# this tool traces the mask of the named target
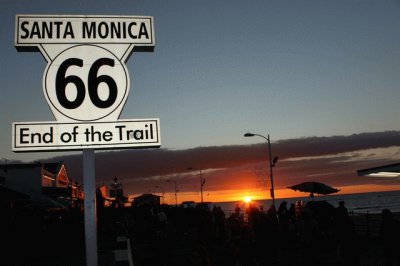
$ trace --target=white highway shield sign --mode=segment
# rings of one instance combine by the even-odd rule
[[[33,151],[48,151],[94,149],[107,149],[161,147],[160,138],[159,119],[119,120],[119,116],[128,97],[131,83],[126,63],[133,51],[153,51],[155,44],[153,18],[149,16],[113,16],[83,15],[16,15],[15,22],[15,47],[20,51],[40,51],[48,63],[43,73],[42,86],[45,98],[57,122],[13,122],[12,150],[16,152]]]

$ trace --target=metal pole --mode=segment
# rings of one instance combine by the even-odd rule
[[[203,203],[203,181],[202,172],[200,168],[200,182],[201,196],[201,203]]]
[[[273,172],[272,154],[270,140],[269,134],[268,133],[267,138],[269,154],[269,164],[270,172],[271,190],[271,196],[273,204],[276,208],[275,203],[274,187]]]
[[[201,199],[201,203],[203,203],[203,187],[204,183],[203,180],[204,182],[202,175],[202,169],[198,169],[191,167],[187,168],[189,170],[199,170],[200,176],[200,187]]]
[[[272,199],[272,203],[275,207],[274,183],[273,176],[273,170],[272,170],[276,161],[274,160],[276,159],[272,159],[272,154],[270,140],[269,133],[266,138],[265,136],[259,134],[255,134],[249,132],[244,134],[244,137],[249,137],[258,136],[263,138],[267,141],[268,147],[269,163],[270,175],[271,187],[270,194]]]
[[[93,149],[83,149],[83,174],[84,196],[84,214],[85,236],[86,258],[86,266],[98,266],[97,241],[97,217],[96,213],[95,174],[95,155]]]
[[[174,183],[175,197],[175,205],[178,206],[177,201],[177,191],[176,182],[174,179]]]

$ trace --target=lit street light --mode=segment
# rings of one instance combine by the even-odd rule
[[[273,170],[272,169],[275,165],[278,159],[278,157],[274,157],[272,160],[272,154],[271,149],[270,138],[268,134],[267,137],[263,136],[264,135],[250,133],[246,133],[245,132],[244,137],[249,137],[258,136],[264,138],[267,142],[268,146],[269,158],[270,179],[271,185],[271,189],[270,193],[272,200],[273,205],[275,206],[274,184],[273,174]]]
[[[200,187],[201,199],[201,203],[203,203],[203,187],[205,183],[205,180],[202,175],[202,169],[198,169],[190,167],[186,169],[191,170],[199,170],[200,176]]]

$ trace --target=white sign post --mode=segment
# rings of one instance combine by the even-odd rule
[[[57,122],[14,122],[12,128],[12,148],[13,152],[44,151],[83,150],[83,163],[86,260],[88,266],[97,266],[97,235],[95,189],[95,149],[108,149],[160,147],[161,143],[160,139],[159,118],[118,120],[129,93],[130,81],[126,63],[133,51],[153,51],[155,43],[153,21],[153,17],[137,16],[24,15],[16,15],[15,47],[20,51],[40,51],[48,63],[43,76],[43,94]]]

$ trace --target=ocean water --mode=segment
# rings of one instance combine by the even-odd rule
[[[344,201],[348,210],[357,213],[381,213],[382,209],[388,209],[394,212],[400,212],[400,191],[390,191],[388,192],[372,192],[368,193],[346,194],[318,195],[314,197],[313,201],[319,201],[324,200],[336,207],[339,205],[339,201]],[[216,203],[215,205],[219,206],[224,210],[227,215],[233,212],[236,205],[239,205],[242,211],[246,208],[246,204],[243,202],[231,201],[233,202],[226,202]],[[277,208],[282,201],[286,201],[289,205],[298,201],[303,201],[305,202],[313,200],[309,197],[299,197],[295,198],[289,198],[275,199]],[[272,202],[272,200],[269,199],[265,200],[259,200],[251,202],[257,206],[262,206],[264,210],[268,209]]]

